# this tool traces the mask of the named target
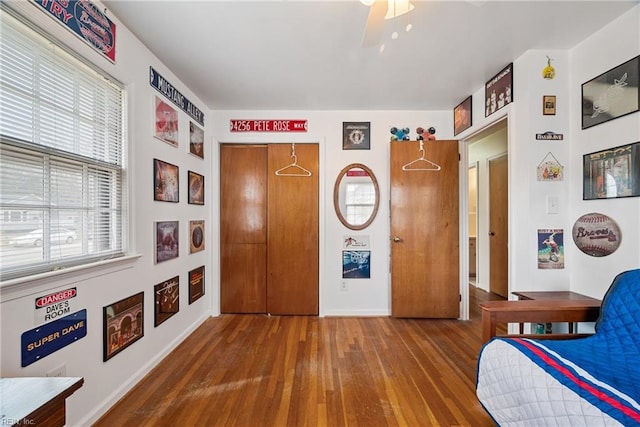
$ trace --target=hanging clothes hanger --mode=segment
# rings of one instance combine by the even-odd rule
[[[310,171],[297,164],[297,157],[295,153],[295,143],[292,143],[291,154],[292,159],[293,157],[293,162],[286,166],[277,170],[274,175],[281,176],[289,176],[308,177],[312,175]],[[291,171],[287,171],[287,169],[292,169]]]
[[[425,158],[424,142],[421,139],[419,150],[421,154],[419,158],[408,163],[401,167],[403,171],[437,171],[441,170],[441,166]]]

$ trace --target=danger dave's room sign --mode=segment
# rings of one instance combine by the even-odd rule
[[[307,132],[307,120],[297,119],[230,119],[230,131],[233,132]]]
[[[31,330],[24,332],[21,337],[21,346],[22,362],[21,366],[25,367],[84,337],[87,335],[87,310],[84,309],[60,319],[40,326]]]

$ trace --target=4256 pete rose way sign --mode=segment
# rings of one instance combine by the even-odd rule
[[[307,132],[307,120],[295,119],[231,119],[230,122],[230,131],[233,132]]]

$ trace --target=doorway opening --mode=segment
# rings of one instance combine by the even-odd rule
[[[467,207],[469,251],[469,295],[479,292],[487,292],[487,299],[507,299],[509,291],[508,274],[508,193],[509,182],[507,170],[508,150],[508,122],[507,117],[478,132],[465,140],[467,149],[469,192]],[[468,304],[474,304],[474,298],[470,298]]]

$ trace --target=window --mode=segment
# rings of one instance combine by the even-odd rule
[[[346,184],[346,219],[349,224],[363,224],[369,220],[374,209],[376,198],[375,187],[372,181],[368,178],[363,182],[350,182]]]
[[[125,94],[122,85],[77,58],[50,37],[42,34],[3,6],[0,10],[0,52],[0,180],[0,264],[2,280],[10,279],[119,256],[125,252],[124,161]]]

